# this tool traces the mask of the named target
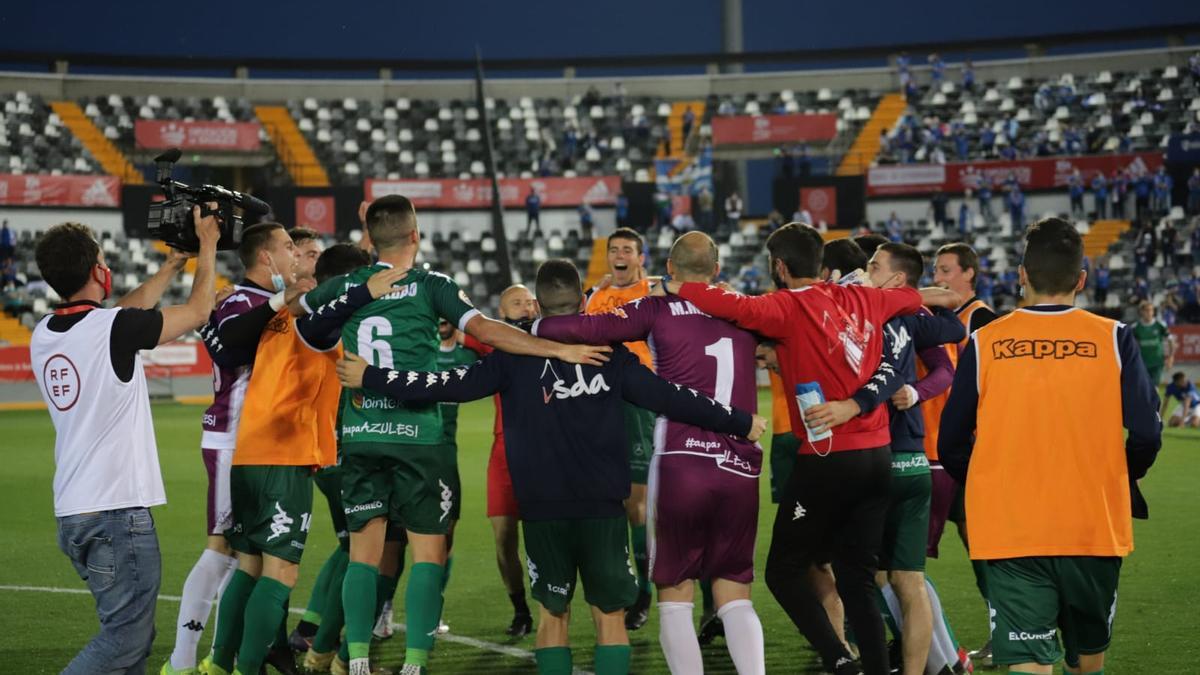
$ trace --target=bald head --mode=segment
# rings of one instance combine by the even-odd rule
[[[538,312],[537,305],[533,295],[528,288],[520,284],[515,284],[505,289],[500,296],[499,308],[500,318],[506,321],[513,322],[527,321],[537,318]]]
[[[677,238],[670,250],[668,261],[668,271],[676,280],[686,282],[711,282],[719,272],[718,248],[712,238],[702,232],[689,232]]]

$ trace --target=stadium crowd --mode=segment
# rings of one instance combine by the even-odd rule
[[[720,284],[720,247],[700,230],[675,237],[658,277],[647,273],[647,244],[637,231],[620,227],[607,237],[608,278],[586,293],[573,262],[553,258],[539,265],[533,290],[513,285],[501,295],[498,321],[484,316],[454,280],[416,262],[422,234],[412,202],[395,194],[364,205],[362,241],[325,247],[313,232],[266,222],[245,228],[238,250],[244,276],[219,294],[214,287],[217,219],[194,212],[197,253],[172,252],[158,272],[107,309],[113,280],[101,245],[83,224],[52,227],[37,243],[37,268],[63,302],[36,325],[31,346],[33,368],[56,430],[54,498],[60,546],[94,595],[101,630],[63,672],[145,672],[161,571],[151,508],[166,503],[140,350],[197,329],[215,365],[214,401],[203,416],[202,454],[209,484],[205,547],[183,585],[174,648],[162,674],[250,675],[269,664],[282,672],[376,673],[370,642],[390,636],[393,597],[405,572],[405,674],[429,670],[454,561],[454,531],[463,501],[457,466],[456,404],[494,396],[496,421],[486,494],[502,585],[514,608],[509,636],[534,632],[539,673],[571,674],[570,605],[579,581],[595,627],[594,669],[604,675],[630,672],[630,637],[657,608],[663,654],[672,673],[703,673],[700,645],[722,635],[738,673],[765,673],[764,636],[751,596],[766,418],[757,412],[757,368],[770,370],[772,402],[768,471],[775,511],[765,575],[767,588],[832,674],[961,673],[980,663],[1002,665],[1017,673],[1104,672],[1122,560],[1133,549],[1132,519],[1148,513],[1137,483],[1153,463],[1161,441],[1159,385],[1173,353],[1169,334],[1146,302],[1134,327],[1074,307],[1090,276],[1075,225],[1046,217],[1025,228],[1015,280],[1022,306],[1001,317],[988,304],[979,254],[965,243],[947,244],[932,257],[932,285],[922,285],[928,263],[912,245],[873,234],[826,243],[814,227],[796,222],[772,230],[763,249],[773,290],[753,297]],[[970,653],[956,641],[925,567],[949,521],[968,550],[992,630],[990,643]],[[327,500],[339,544],[324,560],[301,622],[289,636],[286,619],[313,515],[313,483]],[[1179,402],[1169,424],[1200,426],[1200,395],[1183,374],[1173,374],[1165,394]],[[154,308],[190,256],[197,264],[186,304]],[[201,659],[199,637],[215,621],[212,649]],[[537,619],[526,601],[517,530]],[[694,623],[696,586],[701,589],[700,631]]]

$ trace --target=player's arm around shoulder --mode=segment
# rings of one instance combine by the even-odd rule
[[[741,327],[769,338],[781,338],[787,336],[792,308],[789,298],[790,291],[783,290],[758,296],[748,296],[720,286],[695,282],[682,283],[677,281],[669,281],[656,287],[668,294],[674,294],[690,302],[699,310],[711,316],[730,321]]]
[[[405,371],[371,366],[359,356],[346,352],[336,366],[340,382],[346,389],[368,389],[404,402],[467,402],[487,397],[506,388],[511,360],[504,353],[493,353],[474,363],[439,372],[429,371]]]
[[[505,323],[491,319],[477,312],[468,319],[463,327],[464,331],[481,342],[494,348],[512,354],[554,358],[571,363],[598,366],[607,361],[611,347],[604,345],[599,346],[587,345],[568,345],[536,337]]]

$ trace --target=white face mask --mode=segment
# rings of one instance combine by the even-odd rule
[[[286,286],[283,275],[279,273],[272,260],[268,255],[268,264],[271,271],[271,280],[272,286],[275,292],[281,292],[285,290]]]

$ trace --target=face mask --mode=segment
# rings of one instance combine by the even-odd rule
[[[504,321],[509,324],[523,331],[527,332],[531,331],[534,320],[526,318],[518,319],[511,319],[505,318]]]
[[[278,292],[284,291],[286,287],[283,276],[277,273],[273,273],[271,276],[272,285],[275,291]]]
[[[99,283],[100,283],[104,291],[103,299],[106,300],[112,295],[112,273],[110,269],[105,267],[101,269],[101,276],[97,279],[93,271],[93,278]]]

